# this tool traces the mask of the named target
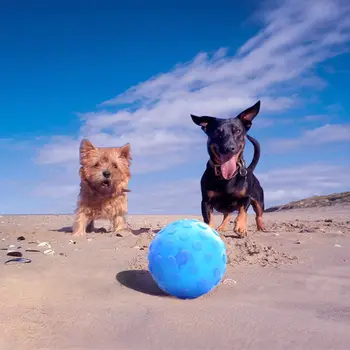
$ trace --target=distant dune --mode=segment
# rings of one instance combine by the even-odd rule
[[[331,206],[338,205],[350,205],[350,192],[344,192],[340,193],[335,193],[327,195],[315,196],[296,201],[291,202],[278,206],[274,206],[269,208],[264,211],[268,212],[283,211],[292,209],[313,208],[318,208]]]

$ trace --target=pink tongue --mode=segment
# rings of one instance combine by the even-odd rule
[[[236,162],[236,157],[233,157],[227,161],[224,160],[222,156],[221,159],[221,163],[222,161],[221,168],[221,172],[223,177],[227,180],[233,177],[237,167]]]

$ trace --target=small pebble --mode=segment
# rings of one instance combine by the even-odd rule
[[[337,244],[335,244],[334,247],[341,247],[341,245]]]
[[[46,242],[42,242],[37,245],[39,247],[44,247],[51,248],[51,247],[50,243]]]

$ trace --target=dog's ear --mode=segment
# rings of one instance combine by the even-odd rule
[[[88,158],[91,154],[92,152],[96,151],[96,147],[88,140],[87,139],[83,139],[81,142],[80,147],[80,164],[82,164],[82,165],[86,163]]]
[[[202,130],[206,131],[207,126],[216,119],[216,118],[208,116],[200,116],[192,115],[191,113],[191,117],[193,121],[196,125],[201,126]]]
[[[83,139],[81,142],[80,147],[80,151],[87,151],[96,150],[96,147],[87,139]]]
[[[257,102],[257,103],[250,107],[245,110],[239,114],[236,118],[241,120],[247,129],[248,129],[251,127],[253,119],[257,116],[260,110],[260,101]]]
[[[128,143],[126,144],[125,144],[119,148],[119,150],[121,157],[128,159],[126,160],[131,160],[132,158],[130,154],[130,150],[131,148],[129,143]]]

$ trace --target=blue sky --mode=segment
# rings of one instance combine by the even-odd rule
[[[132,1],[129,5],[113,1],[61,1],[3,2],[0,14],[0,90],[1,108],[0,153],[2,161],[0,187],[3,199],[0,204],[0,213],[68,213],[74,210],[78,193],[78,146],[82,137],[87,137],[98,146],[119,146],[126,142],[131,142],[133,157],[130,201],[130,213],[199,213],[200,204],[199,180],[207,160],[204,134],[191,121],[189,113],[231,117],[261,99],[261,111],[249,133],[261,142],[262,158],[255,172],[265,189],[267,206],[312,195],[348,190],[350,166],[350,104],[349,100],[350,56],[350,8],[346,1],[317,0],[306,2],[299,0],[270,1],[263,3],[252,1],[195,1],[148,2]],[[251,156],[250,145],[245,155],[248,160]]]

